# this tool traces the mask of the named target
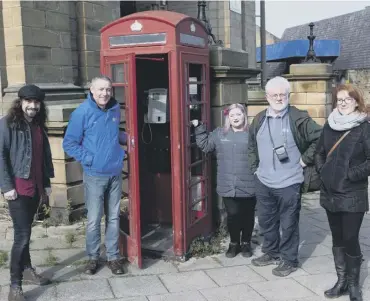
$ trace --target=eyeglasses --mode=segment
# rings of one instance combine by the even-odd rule
[[[287,98],[287,94],[286,93],[282,93],[280,94],[276,94],[270,95],[272,94],[267,94],[268,96],[274,100],[281,99],[285,99]]]
[[[351,97],[346,97],[348,98],[341,99],[337,99],[337,103],[340,104],[344,103],[343,102],[347,104],[350,104],[355,100]]]

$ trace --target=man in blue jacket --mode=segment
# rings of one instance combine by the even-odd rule
[[[104,211],[106,216],[106,229],[105,242],[108,265],[113,274],[123,274],[118,245],[119,235],[119,223],[120,203],[122,188],[122,172],[124,156],[124,151],[120,145],[125,143],[126,137],[125,133],[119,131],[120,117],[120,105],[112,96],[112,83],[109,78],[101,76],[93,79],[91,83],[90,93],[85,101],[72,113],[63,143],[63,147],[66,153],[81,163],[83,168],[83,174],[85,203],[87,210],[86,247],[89,259],[84,272],[91,275],[97,272],[101,238],[101,221]]]

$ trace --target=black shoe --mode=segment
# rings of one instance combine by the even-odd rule
[[[122,265],[121,260],[117,259],[117,260],[108,261],[107,264],[107,265],[111,270],[114,275],[119,275],[124,274],[123,266]]]
[[[291,264],[283,260],[281,260],[279,266],[275,268],[272,270],[272,274],[279,277],[285,277],[297,270],[297,267],[292,266]]]
[[[240,245],[237,243],[230,243],[229,246],[228,250],[227,250],[225,255],[226,255],[227,258],[234,258],[240,251]]]
[[[266,253],[266,254],[263,255],[259,257],[254,259],[251,261],[254,266],[260,266],[258,267],[270,265],[275,265],[279,264],[280,260],[280,258],[278,257],[273,257]]]
[[[23,293],[22,288],[21,286],[10,286],[10,290],[8,296],[8,301],[26,301],[26,300]]]
[[[348,289],[350,297],[350,301],[363,301],[362,293],[361,290],[359,283],[360,273],[360,269],[362,262],[362,256],[353,257],[347,254],[346,255],[346,259],[348,278]]]
[[[89,260],[85,267],[85,271],[84,269],[85,274],[92,275],[93,275],[97,272],[98,266],[98,260]]]
[[[338,279],[334,287],[324,292],[325,297],[328,298],[338,298],[343,295],[348,294],[348,287],[347,274],[346,267],[345,252],[345,248],[343,247],[333,247],[332,250],[334,258],[335,267],[337,274]]]
[[[242,242],[241,245],[241,253],[243,257],[247,257],[248,258],[252,256],[253,255],[252,253],[251,244],[248,242]]]
[[[24,284],[37,285],[42,286],[51,284],[51,282],[49,279],[45,278],[38,274],[36,272],[34,268],[28,268],[23,271],[23,282]]]

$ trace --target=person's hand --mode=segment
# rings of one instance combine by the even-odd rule
[[[192,123],[194,127],[197,127],[199,124],[199,120],[195,119],[190,122]]]
[[[300,159],[300,163],[303,169],[304,168],[307,166],[303,161],[301,157]]]
[[[12,190],[8,192],[4,193],[4,198],[9,201],[14,200],[17,198],[17,193],[15,189]]]
[[[45,187],[45,192],[47,196],[50,196],[52,192],[52,189],[49,187]]]

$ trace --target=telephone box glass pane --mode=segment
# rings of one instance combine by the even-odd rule
[[[130,231],[129,214],[130,210],[129,197],[129,171],[127,153],[127,147],[123,146],[124,150],[125,148],[126,155],[124,159],[124,162],[122,174],[122,197],[120,203],[120,228],[126,235],[130,235]]]
[[[116,100],[122,105],[123,104],[125,104],[125,88],[123,87],[113,87],[113,95]]]
[[[113,83],[123,83],[127,82],[125,80],[124,64],[113,64],[112,66],[111,64],[111,69],[112,79]]]
[[[194,80],[198,82],[202,82],[203,78],[203,65],[199,64],[189,64],[189,82],[191,77],[193,80],[190,81],[195,81]]]

